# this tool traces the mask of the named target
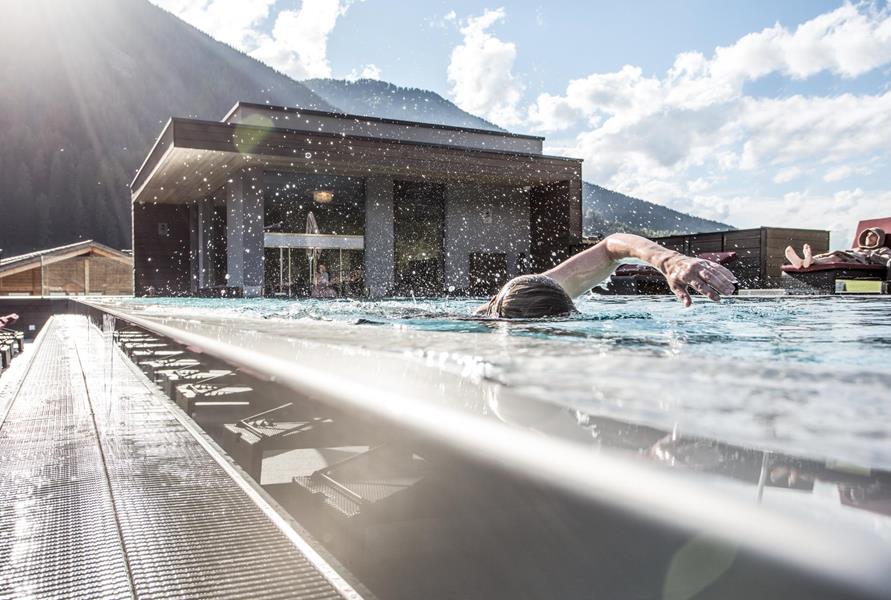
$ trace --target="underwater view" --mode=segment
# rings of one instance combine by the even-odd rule
[[[197,324],[221,338],[245,344],[252,334],[262,334],[266,351],[280,344],[337,350],[318,362],[319,351],[294,355],[297,363],[316,360],[315,367],[340,372],[358,350],[397,355],[393,369],[433,363],[469,381],[493,383],[528,398],[593,415],[820,460],[846,462],[873,468],[891,468],[891,434],[884,425],[891,417],[887,396],[891,383],[886,356],[891,342],[890,301],[876,298],[730,298],[717,305],[701,300],[685,311],[672,297],[587,297],[577,300],[579,314],[567,318],[526,322],[473,318],[479,299],[357,301],[291,300],[125,299],[113,302],[119,309],[187,329]],[[388,379],[399,383],[399,374],[391,373]]]

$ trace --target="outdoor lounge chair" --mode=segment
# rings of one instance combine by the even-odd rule
[[[24,334],[23,332],[7,328],[0,328],[0,339],[10,343],[18,353],[24,352]]]
[[[619,266],[606,285],[605,292],[611,294],[669,294],[670,290],[664,276],[652,266],[639,264],[624,264]],[[732,263],[737,260],[737,252],[708,252],[699,254],[696,257],[712,261],[724,266]],[[595,292],[602,291],[595,288]]]
[[[0,371],[9,367],[13,358],[24,350],[24,336],[22,332],[14,331],[10,329],[0,328]]]
[[[875,282],[872,288],[885,294],[889,293],[889,282],[891,274],[886,266],[874,264],[868,265],[840,261],[831,263],[816,264],[806,268],[797,268],[790,264],[782,267],[784,286],[790,293],[808,293],[829,294],[858,290],[851,282],[856,282],[862,287],[867,282]],[[859,221],[851,247],[856,247],[862,231],[868,228],[877,227],[891,233],[891,217]]]

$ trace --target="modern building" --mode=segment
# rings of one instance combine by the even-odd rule
[[[87,240],[63,246],[0,259],[0,296],[112,295],[129,295],[133,293],[132,280],[133,260],[130,255],[92,240]]]
[[[135,294],[180,295],[214,294],[347,296],[436,295],[447,293],[486,293],[511,276],[550,265],[581,240],[581,160],[543,155],[543,138],[510,133],[244,103],[237,104],[220,122],[174,118],[167,123],[132,183]]]

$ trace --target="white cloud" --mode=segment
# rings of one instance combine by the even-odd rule
[[[555,132],[567,129],[576,124],[584,118],[585,114],[572,105],[568,98],[544,93],[539,95],[536,103],[529,108],[528,122],[534,130],[539,131]]]
[[[360,79],[368,79],[379,80],[381,77],[381,69],[372,63],[364,66],[359,70],[353,69],[346,77],[347,80],[354,81]]]
[[[294,10],[283,10],[278,13],[271,35],[259,35],[258,46],[249,54],[295,79],[301,79],[331,76],[331,68],[327,58],[327,49],[328,37],[333,30],[339,17],[346,13],[349,5],[338,0],[303,0],[301,8]]]
[[[742,110],[740,125],[746,130],[748,138],[743,147],[742,168],[749,169],[768,163],[788,163],[798,160],[841,160],[888,148],[891,141],[891,91],[884,94],[856,96],[849,93],[833,97],[809,97],[797,96],[781,99],[758,99],[746,98],[741,100]]]
[[[891,90],[872,94],[846,93],[834,96],[749,97],[745,93],[745,84],[771,74],[800,80],[825,71],[845,80],[891,63],[891,9],[847,4],[790,30],[780,24],[745,36],[729,46],[716,48],[711,56],[698,52],[679,53],[670,69],[660,77],[629,64],[613,73],[597,73],[569,82],[563,94],[541,94],[527,110],[526,126],[539,132],[576,131],[575,143],[562,142],[557,152],[585,158],[585,177],[609,187],[683,210],[698,210],[703,216],[767,220],[782,215],[786,224],[798,222],[782,200],[771,186],[799,181],[822,185],[804,178],[805,173],[822,173],[823,182],[835,182],[854,175],[866,175],[879,169],[855,166],[885,162],[891,150]],[[837,202],[828,190],[820,197],[837,210],[863,211],[865,206]],[[730,181],[722,187],[713,184],[720,179]],[[776,210],[766,209],[773,202]]]
[[[827,171],[823,178],[824,181],[829,182],[833,182],[843,180],[855,173],[854,167],[847,165],[842,165],[833,168]]]
[[[772,180],[775,183],[781,184],[793,181],[801,177],[804,171],[800,167],[794,166],[779,171],[775,174]]]
[[[156,5],[173,14],[211,36],[241,50],[252,47],[256,44],[257,28],[268,17],[271,6],[275,4],[275,0],[150,0]]]
[[[801,25],[792,33],[779,25],[745,37],[728,49],[718,49],[713,69],[718,72],[733,72],[742,70],[741,75],[753,79],[774,71],[798,78],[807,78],[825,70],[846,77],[855,77],[891,61],[891,22],[886,11],[877,11],[868,6],[846,4],[833,11],[819,16]]]
[[[737,198],[729,198],[719,195],[696,195],[675,207],[685,212],[704,218],[719,221],[726,221],[731,214],[732,206],[736,203],[744,200]]]
[[[874,172],[872,167],[864,165],[865,166],[857,166],[849,164],[844,164],[829,169],[822,178],[826,182],[835,182],[843,180],[856,175],[869,175]]]
[[[374,79],[381,79],[381,69],[373,64],[369,64],[364,66],[360,74],[361,78]]]
[[[680,53],[664,78],[645,77],[639,68],[627,65],[616,73],[596,74],[570,82],[563,96],[542,94],[537,103],[530,108],[530,124],[542,131],[558,130],[568,126],[566,117],[573,113],[579,121],[599,112],[608,114],[627,123],[632,123],[647,115],[667,109],[692,110],[739,100],[742,96],[743,83],[776,73],[803,79],[825,70],[846,77],[854,77],[891,62],[891,17],[888,10],[879,11],[847,4],[801,25],[793,33],[780,25],[747,35],[729,47],[717,47],[711,59],[698,52]],[[548,120],[558,106],[563,119]]]
[[[271,31],[267,32],[263,26],[271,17],[271,10],[277,0],[150,0],[155,4],[204,31],[213,37],[249,54],[276,69],[296,79],[331,76],[331,68],[327,58],[328,39],[339,17],[345,14],[354,0],[303,0],[299,9],[281,10],[273,15],[274,21]]]
[[[485,10],[481,16],[469,18],[461,22],[462,43],[453,49],[447,72],[453,98],[458,106],[465,110],[485,117],[501,125],[510,126],[521,122],[518,106],[523,94],[523,85],[512,73],[517,51],[515,44],[498,39],[487,30],[507,15],[502,7],[496,10]],[[450,13],[452,20],[456,19],[455,13]]]

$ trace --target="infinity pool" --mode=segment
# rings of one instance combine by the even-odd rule
[[[233,336],[254,334],[291,336],[344,349],[357,348],[404,355],[407,360],[435,361],[467,376],[501,384],[532,399],[591,414],[795,455],[891,469],[891,301],[879,298],[735,298],[716,304],[700,300],[687,310],[668,297],[590,297],[576,303],[582,314],[566,319],[518,322],[476,320],[471,315],[479,300],[298,301],[280,300],[132,299],[117,301],[120,308],[164,321],[214,323]]]

